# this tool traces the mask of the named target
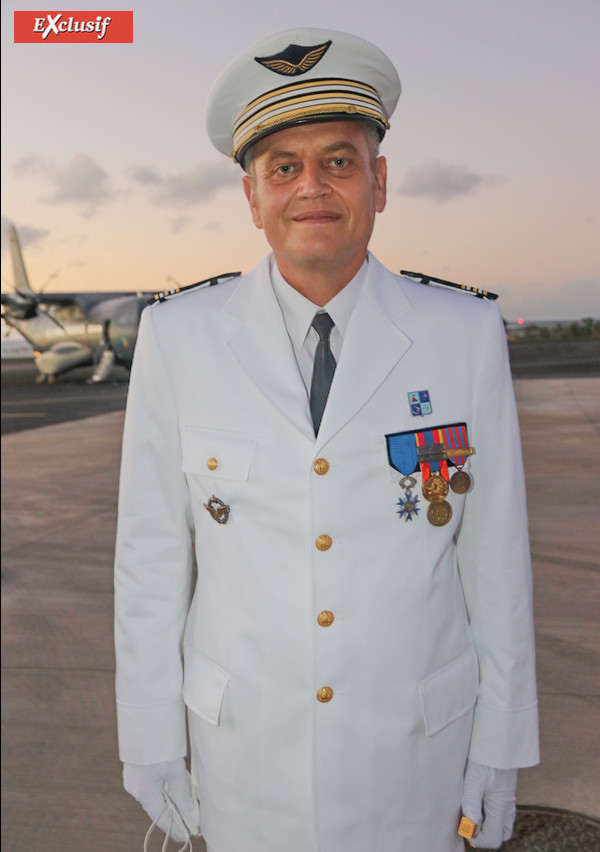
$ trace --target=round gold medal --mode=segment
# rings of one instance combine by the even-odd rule
[[[449,492],[449,487],[448,482],[437,472],[433,472],[423,484],[422,489],[423,497],[430,502],[439,502],[444,501]]]
[[[464,494],[468,492],[471,484],[471,478],[464,470],[457,470],[452,476],[450,480],[450,486],[453,492],[457,494]]]
[[[427,518],[432,525],[439,527],[446,525],[450,520],[452,516],[452,506],[446,501],[445,500],[438,502],[432,502],[429,507],[427,513]]]

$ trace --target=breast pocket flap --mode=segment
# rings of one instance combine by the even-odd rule
[[[472,646],[459,657],[420,682],[419,688],[427,737],[432,736],[472,709],[477,699],[479,685],[478,680],[478,661]]]
[[[183,694],[186,706],[196,714],[206,721],[215,726],[219,725],[220,715],[225,689],[229,680],[229,676],[227,672],[196,649],[187,645],[184,651],[185,668]]]
[[[258,440],[245,434],[190,426],[183,432],[182,451],[182,470],[186,473],[205,475],[215,479],[227,479],[243,481],[248,479],[253,456]]]

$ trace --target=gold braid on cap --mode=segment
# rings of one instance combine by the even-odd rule
[[[365,118],[378,123],[383,133],[389,128],[389,122],[376,90],[369,85],[351,80],[325,78],[290,84],[263,94],[249,103],[239,116],[233,127],[233,146],[232,157],[239,162],[241,152],[254,141],[278,128],[315,119],[321,120],[329,116]]]

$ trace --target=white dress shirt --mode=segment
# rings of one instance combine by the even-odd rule
[[[355,276],[338,294],[322,307],[313,303],[287,283],[281,274],[273,257],[271,264],[271,282],[282,313],[285,325],[292,344],[297,363],[308,394],[311,384],[315,351],[319,338],[317,333],[311,325],[316,313],[327,311],[334,323],[330,339],[331,349],[337,364],[340,357],[344,339],[350,318],[366,279],[368,264],[368,257]]]

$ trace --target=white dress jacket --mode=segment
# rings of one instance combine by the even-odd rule
[[[498,768],[532,765],[538,760],[532,607],[526,509],[518,426],[502,321],[496,303],[394,276],[370,254],[366,282],[350,321],[317,440],[313,433],[307,396],[270,280],[268,258],[247,275],[152,306],[143,313],[130,384],[123,448],[116,563],[117,701],[121,760],[145,765],[186,754],[186,707],[194,773],[199,788],[203,836],[219,852],[452,852],[463,848],[456,832],[466,758]],[[452,520],[440,528],[428,523],[420,473],[416,473],[420,512],[408,521],[399,512],[401,474],[389,464],[385,435],[465,422],[474,452],[466,464],[473,486],[466,495],[449,494]],[[429,390],[432,414],[412,416],[407,393]],[[214,497],[230,507],[228,523],[218,524],[204,506]],[[328,461],[327,473],[314,472],[317,458]],[[334,614],[328,627],[318,623],[322,612]],[[330,701],[317,700],[320,688],[329,687]]]

